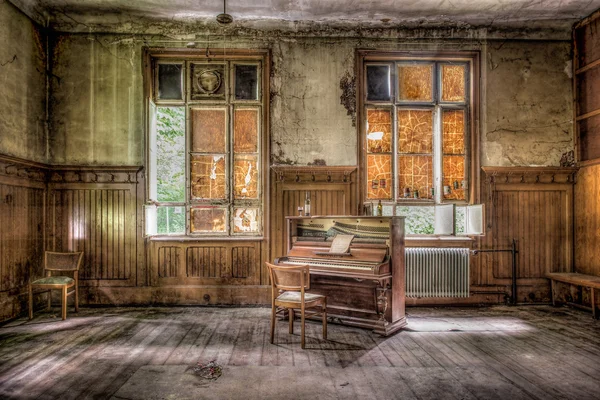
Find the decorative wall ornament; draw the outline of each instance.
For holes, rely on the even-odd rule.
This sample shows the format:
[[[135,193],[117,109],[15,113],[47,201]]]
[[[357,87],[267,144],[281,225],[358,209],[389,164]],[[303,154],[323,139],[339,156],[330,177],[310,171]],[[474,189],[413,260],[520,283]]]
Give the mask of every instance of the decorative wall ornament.
[[[193,63],[191,66],[191,100],[200,100],[204,99],[219,100],[225,100],[226,84],[226,76],[224,64],[207,64]]]

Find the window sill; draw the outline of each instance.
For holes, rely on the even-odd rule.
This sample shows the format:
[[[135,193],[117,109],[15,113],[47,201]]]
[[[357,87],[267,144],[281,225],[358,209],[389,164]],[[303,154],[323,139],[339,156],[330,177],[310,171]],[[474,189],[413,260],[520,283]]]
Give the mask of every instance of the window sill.
[[[254,242],[258,241],[262,241],[266,238],[263,236],[196,236],[167,236],[163,235],[161,236],[157,236],[147,237],[146,239],[151,242],[178,242],[182,243],[185,242],[241,242],[250,241]]]
[[[476,240],[472,237],[466,236],[431,236],[407,235],[405,238],[405,243],[406,247],[461,247],[470,248]]]

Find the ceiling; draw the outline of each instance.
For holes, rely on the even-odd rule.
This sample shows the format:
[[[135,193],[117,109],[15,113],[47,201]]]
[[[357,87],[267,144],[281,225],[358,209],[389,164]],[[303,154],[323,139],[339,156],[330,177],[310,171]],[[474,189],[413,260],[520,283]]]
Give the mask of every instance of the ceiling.
[[[406,27],[432,27],[447,26],[470,27],[507,28],[516,29],[534,27],[564,29],[600,8],[600,0],[354,0],[227,0],[227,12],[233,16],[235,25],[250,25],[255,27],[261,23],[267,26],[303,24],[313,24],[333,26]],[[108,26],[170,23],[213,24],[217,14],[223,12],[223,0],[9,0],[38,22],[57,27],[61,30],[80,30],[84,27]]]

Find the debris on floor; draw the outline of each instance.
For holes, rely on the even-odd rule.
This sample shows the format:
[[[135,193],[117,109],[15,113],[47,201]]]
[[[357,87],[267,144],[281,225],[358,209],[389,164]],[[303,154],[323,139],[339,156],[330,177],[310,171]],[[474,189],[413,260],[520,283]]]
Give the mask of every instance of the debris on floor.
[[[206,364],[198,363],[193,369],[194,373],[205,379],[214,380],[218,379],[222,374],[222,367],[216,363],[216,360],[212,360]]]

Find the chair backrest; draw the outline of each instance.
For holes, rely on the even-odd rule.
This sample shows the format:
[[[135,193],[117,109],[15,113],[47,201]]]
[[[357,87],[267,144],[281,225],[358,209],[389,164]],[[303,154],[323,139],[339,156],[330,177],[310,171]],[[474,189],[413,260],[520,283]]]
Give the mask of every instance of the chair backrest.
[[[47,251],[45,254],[45,270],[50,271],[78,271],[82,263],[83,257],[83,252],[51,252]]]
[[[310,282],[309,267],[308,265],[302,266],[294,266],[274,265],[268,262],[266,262],[270,275],[272,285],[274,289],[289,291],[301,291],[310,289]]]

